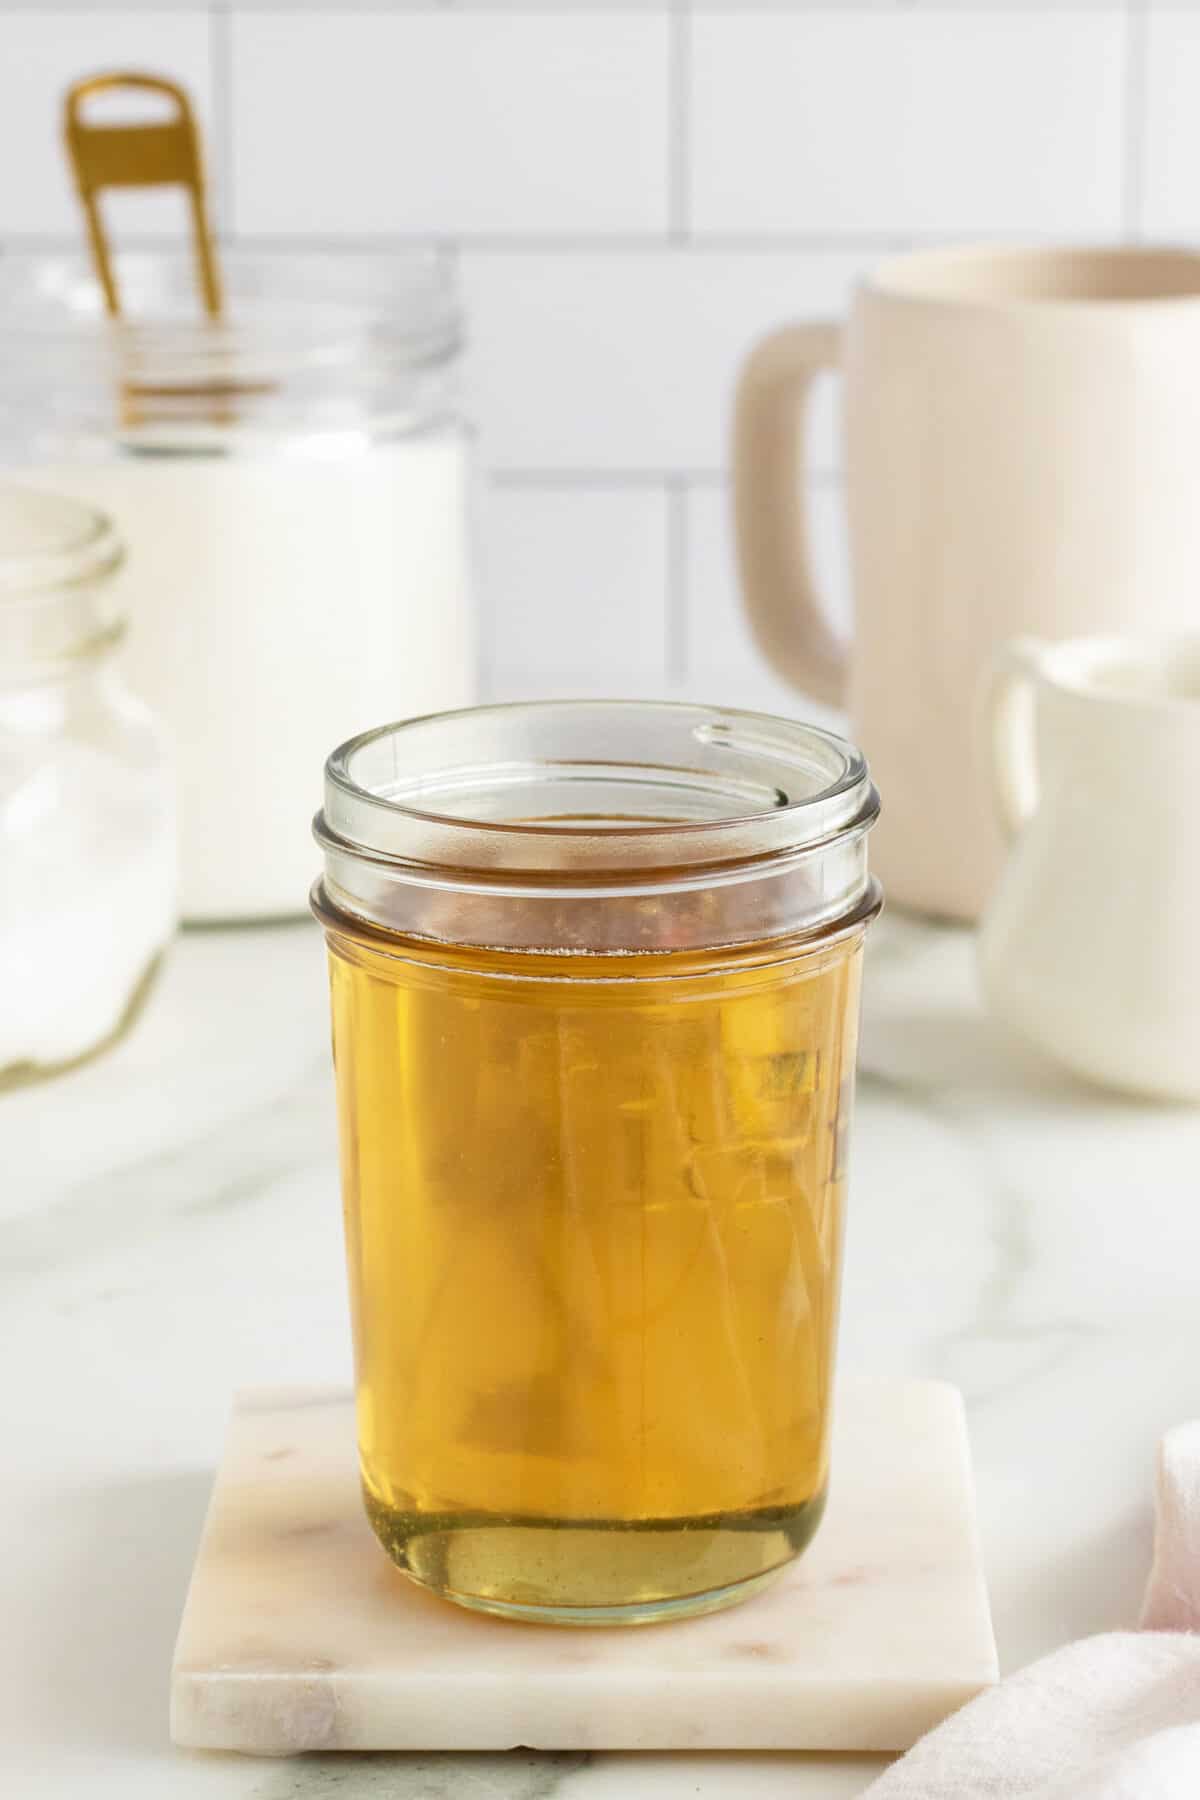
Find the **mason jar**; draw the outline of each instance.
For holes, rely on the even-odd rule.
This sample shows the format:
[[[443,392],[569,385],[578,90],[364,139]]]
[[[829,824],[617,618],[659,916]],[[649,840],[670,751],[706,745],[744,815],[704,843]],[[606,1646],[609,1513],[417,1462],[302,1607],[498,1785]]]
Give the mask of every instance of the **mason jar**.
[[[831,1388],[862,939],[881,902],[866,867],[866,836],[879,808],[861,755],[808,725],[702,706],[583,701],[474,709],[369,731],[330,756],[317,830],[325,867],[313,901],[328,942],[363,1490],[370,1522],[393,1560],[420,1583],[470,1608],[555,1623],[633,1622],[713,1609],[752,1593],[801,1551],[818,1525],[826,1494]]]
[[[5,257],[0,272],[0,456],[11,471],[97,506],[114,519],[129,549],[117,590],[130,622],[129,681],[170,730],[179,785],[182,911],[190,922],[262,920],[296,913],[310,876],[311,769],[365,718],[391,718],[465,704],[475,698],[474,626],[468,575],[468,435],[457,388],[463,329],[453,281],[437,257],[223,254],[226,312],[215,322],[202,314],[189,252],[158,250],[116,259],[122,318],[110,320],[92,270],[72,258]]]
[[[108,519],[60,496],[0,487],[0,1087],[55,1071],[89,1056],[120,1036],[141,1005],[174,926],[176,869],[171,782],[157,731],[147,710],[127,689],[113,657],[124,631],[115,582],[123,550]]]

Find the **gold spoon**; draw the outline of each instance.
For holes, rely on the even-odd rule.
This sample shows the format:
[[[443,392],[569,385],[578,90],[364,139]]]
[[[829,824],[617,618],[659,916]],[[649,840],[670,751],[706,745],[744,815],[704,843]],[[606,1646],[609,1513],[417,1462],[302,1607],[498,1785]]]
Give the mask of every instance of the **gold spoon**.
[[[121,308],[109,244],[96,199],[105,188],[133,188],[176,185],[186,188],[190,201],[198,282],[207,315],[215,320],[222,312],[222,286],[209,222],[204,171],[198,127],[187,93],[173,81],[147,74],[116,72],[88,77],[69,88],[64,103],[64,139],[84,211],[91,254],[110,316],[119,317]],[[116,125],[89,124],[84,116],[85,103],[94,95],[122,90],[161,94],[173,104],[173,117],[163,122]]]

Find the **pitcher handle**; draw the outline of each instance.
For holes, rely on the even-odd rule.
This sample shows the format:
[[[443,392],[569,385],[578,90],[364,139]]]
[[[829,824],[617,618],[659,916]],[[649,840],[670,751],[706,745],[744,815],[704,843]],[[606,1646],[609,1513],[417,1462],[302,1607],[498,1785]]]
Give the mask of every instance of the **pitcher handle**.
[[[766,657],[783,678],[817,700],[832,706],[845,705],[847,652],[829,624],[812,582],[808,550],[803,481],[803,413],[816,376],[840,363],[840,327],[830,322],[792,324],[772,332],[754,347],[740,372],[735,403],[733,457],[735,526],[740,579],[753,634]]]
[[[993,661],[986,683],[986,724],[995,801],[1000,822],[1010,840],[1020,834],[1037,810],[1039,795],[1033,709],[1033,688],[1043,670],[1046,645],[1034,638],[1018,638],[1008,643]]]

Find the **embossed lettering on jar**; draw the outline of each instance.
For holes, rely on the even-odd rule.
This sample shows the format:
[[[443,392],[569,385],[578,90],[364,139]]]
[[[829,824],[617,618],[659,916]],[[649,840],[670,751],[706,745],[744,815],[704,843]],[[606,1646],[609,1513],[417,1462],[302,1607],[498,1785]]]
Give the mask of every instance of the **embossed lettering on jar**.
[[[837,739],[796,723],[690,706],[576,702],[471,710],[368,732],[331,756],[318,832],[327,862],[314,902],[328,936],[364,1494],[372,1525],[394,1561],[423,1584],[469,1607],[554,1622],[630,1622],[710,1609],[751,1593],[801,1551],[819,1522],[827,1480],[830,1393],[862,940],[879,903],[864,851],[878,804],[860,755]]]

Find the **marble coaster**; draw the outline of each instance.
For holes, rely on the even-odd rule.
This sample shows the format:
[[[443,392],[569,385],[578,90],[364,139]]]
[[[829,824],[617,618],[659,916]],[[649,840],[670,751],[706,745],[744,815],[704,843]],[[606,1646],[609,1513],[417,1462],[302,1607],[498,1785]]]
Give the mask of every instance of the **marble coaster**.
[[[350,1398],[323,1390],[250,1391],[238,1396],[177,1642],[172,1679],[172,1736],[182,1746],[278,1755],[320,1750],[673,1749],[902,1750],[997,1677],[995,1649],[978,1549],[963,1409],[958,1391],[939,1383],[846,1381],[837,1394],[832,1490],[827,1515],[811,1547],[776,1583],[733,1609],[699,1618],[640,1627],[564,1628],[513,1623],[471,1613],[430,1595],[399,1574],[376,1543],[361,1509]]]

